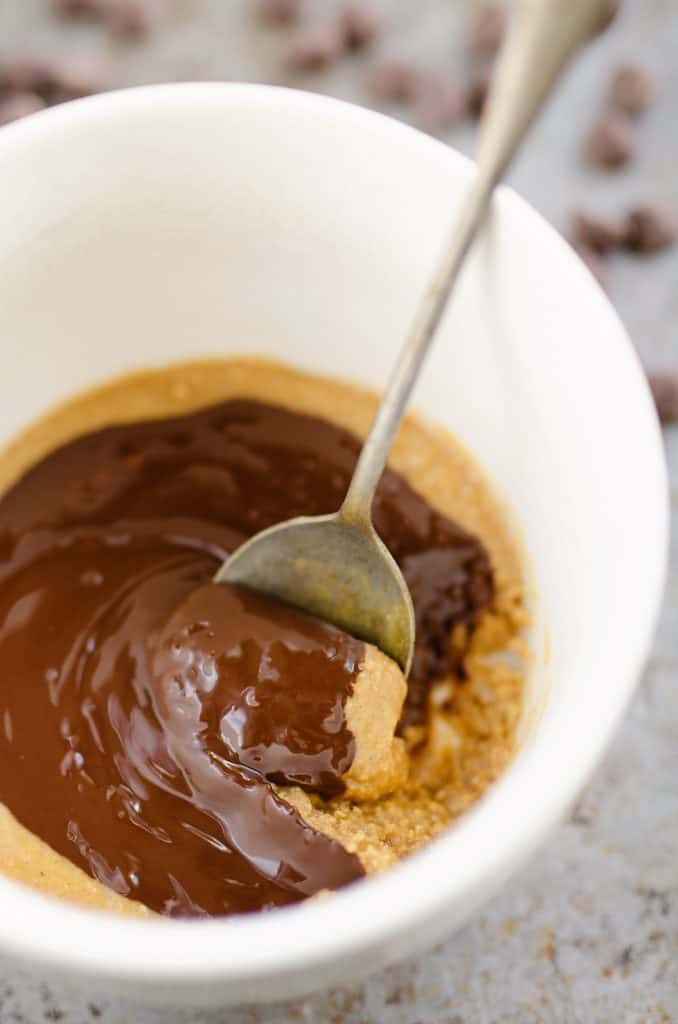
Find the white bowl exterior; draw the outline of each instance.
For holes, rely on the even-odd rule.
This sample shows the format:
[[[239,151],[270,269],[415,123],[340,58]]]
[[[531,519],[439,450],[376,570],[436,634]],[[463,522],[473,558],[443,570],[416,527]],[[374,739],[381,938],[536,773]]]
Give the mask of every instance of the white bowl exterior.
[[[548,623],[549,645],[539,644],[533,687],[545,710],[502,780],[451,832],[385,876],[360,883],[331,899],[268,915],[200,923],[127,921],[62,905],[0,878],[0,951],[151,1000],[211,1003],[279,998],[355,977],[438,938],[459,923],[521,863],[576,795],[608,740],[629,698],[650,642],[662,587],[667,535],[666,479],[661,442],[651,401],[634,353],[610,305],[567,245],[515,195],[505,190],[498,195],[488,230],[471,258],[417,390],[414,407],[451,430],[474,453],[514,513],[526,542],[538,596],[538,639]],[[0,132],[0,347],[0,443],[73,392],[122,372],[187,359],[234,354],[270,355],[305,368],[381,387],[473,169],[469,162],[440,144],[378,115],[317,96],[255,86],[193,85],[157,87],[105,95],[40,114]]]

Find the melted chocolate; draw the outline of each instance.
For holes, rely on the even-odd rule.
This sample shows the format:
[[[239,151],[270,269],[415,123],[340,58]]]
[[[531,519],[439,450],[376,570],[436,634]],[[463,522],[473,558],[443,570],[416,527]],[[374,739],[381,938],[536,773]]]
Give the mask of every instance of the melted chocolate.
[[[151,638],[153,653],[151,664],[152,694],[157,707],[167,705],[170,727],[178,694],[183,705],[196,708],[201,743],[213,756],[253,768],[273,783],[298,785],[330,796],[343,791],[341,776],[351,768],[356,744],[346,722],[345,707],[364,656],[364,644],[334,627],[247,589],[208,583],[189,593],[159,635]]]
[[[247,591],[210,584],[216,565],[245,538],[275,522],[297,515],[334,511],[341,502],[360,447],[354,436],[323,421],[250,401],[233,401],[186,417],[115,427],[77,439],[41,461],[0,500],[0,800],[35,834],[111,888],[169,914],[215,914],[280,906],[361,876],[361,863],[338,843],[310,828],[271,787],[270,782],[291,782],[329,794],[338,792],[355,750],[343,710],[362,660],[364,645],[337,630]],[[386,471],[374,507],[377,528],[403,568],[414,598],[419,636],[406,707],[407,720],[422,720],[430,681],[459,667],[451,662],[450,631],[458,622],[472,628],[493,594],[489,559],[477,540],[434,511],[396,474]]]

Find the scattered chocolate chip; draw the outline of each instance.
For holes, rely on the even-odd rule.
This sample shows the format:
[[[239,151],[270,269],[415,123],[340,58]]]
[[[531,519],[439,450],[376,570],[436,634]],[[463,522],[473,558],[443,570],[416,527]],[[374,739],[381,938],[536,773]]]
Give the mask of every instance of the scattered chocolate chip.
[[[382,21],[377,12],[363,0],[363,2],[355,2],[347,4],[341,13],[339,20],[340,30],[343,36],[346,48],[352,50],[362,50],[368,48],[378,36],[382,27]]]
[[[71,57],[61,59],[54,67],[55,86],[60,99],[75,99],[103,91],[110,87],[111,81],[111,76],[109,64],[101,55],[75,55]]]
[[[632,125],[627,115],[616,111],[606,111],[594,126],[584,144],[583,152],[586,159],[594,165],[602,169],[615,169],[624,166],[632,157],[634,150],[634,141]]]
[[[106,4],[105,0],[52,0],[52,8],[57,15],[64,17],[76,17],[85,16],[94,17],[103,15]]]
[[[157,0],[106,0],[106,20],[109,28],[114,35],[122,39],[135,40],[145,39],[156,27],[162,16],[164,8],[162,3]]]
[[[574,218],[574,234],[576,242],[583,247],[591,250],[598,254],[604,254],[610,250],[622,247],[626,237],[626,224],[606,220],[586,213],[580,212]]]
[[[337,26],[329,24],[318,24],[299,31],[292,43],[289,55],[289,65],[294,71],[309,72],[322,70],[329,67],[337,61],[343,49],[343,39]]]
[[[448,130],[463,122],[468,115],[469,104],[466,89],[455,79],[449,75],[431,73],[421,75],[416,85],[414,93],[414,115],[416,123],[425,130],[436,133]]]
[[[257,0],[256,9],[256,13],[261,19],[274,24],[290,24],[297,21],[301,13],[303,0]]]
[[[0,102],[0,125],[4,125],[34,113],[44,108],[45,102],[37,93],[27,91],[13,93]]]
[[[468,39],[468,49],[472,54],[481,55],[493,55],[499,50],[504,36],[506,25],[506,19],[505,12],[502,7],[495,4],[485,4],[473,12],[469,28]]]
[[[49,98],[55,87],[55,75],[54,62],[45,58],[31,55],[21,54],[0,67],[0,88],[10,92],[36,92],[44,98]]]
[[[408,102],[415,96],[421,75],[419,67],[412,61],[405,58],[392,57],[384,58],[374,65],[370,73],[369,87],[376,98],[384,102]]]
[[[471,115],[477,118],[481,116],[491,89],[494,69],[492,65],[487,65],[478,71],[472,81],[468,100],[468,104]]]
[[[654,97],[655,90],[653,80],[647,72],[639,66],[627,65],[617,69],[612,78],[609,92],[610,102],[619,109],[632,116],[637,116],[645,111],[650,105]]]
[[[108,65],[104,58],[97,56],[74,55],[51,60],[29,57],[20,57],[8,65],[4,66],[0,72],[0,87],[5,89],[9,94],[37,94],[41,100],[51,102],[76,98],[98,92],[108,87],[110,82]]]
[[[673,372],[653,373],[648,378],[650,387],[655,403],[660,422],[665,425],[678,423],[678,373]]]
[[[668,210],[649,206],[643,206],[630,211],[627,218],[624,241],[625,246],[632,251],[640,253],[652,253],[661,251],[674,245],[678,239],[678,221],[674,213]]]
[[[594,35],[600,34],[610,27],[616,16],[621,6],[621,0],[608,0],[604,6],[597,23],[594,27]]]
[[[604,288],[606,287],[606,268],[604,260],[600,252],[586,245],[580,244],[575,247],[578,254],[598,283]]]

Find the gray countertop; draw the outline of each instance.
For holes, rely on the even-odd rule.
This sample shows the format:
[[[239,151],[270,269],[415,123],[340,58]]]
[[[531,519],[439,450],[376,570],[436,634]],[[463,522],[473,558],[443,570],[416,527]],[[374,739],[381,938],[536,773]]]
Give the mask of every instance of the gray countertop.
[[[0,963],[0,1024],[47,1021],[152,1024],[183,1022],[369,1024],[665,1024],[678,1021],[678,551],[673,547],[666,600],[653,654],[632,706],[613,745],[573,813],[520,876],[453,938],[431,951],[374,976],[366,983],[276,1007],[232,1009],[210,1014],[142,1009],[61,993]],[[617,25],[586,54],[544,116],[511,178],[515,187],[564,232],[576,207],[615,212],[638,200],[662,200],[678,206],[678,4],[673,0],[628,0]],[[145,45],[114,43],[92,25],[64,26],[48,15],[48,0],[0,0],[0,57],[17,51],[102,52],[111,61],[113,85],[180,79],[220,78],[297,84],[368,104],[366,58],[350,58],[326,73],[290,80],[283,69],[288,31],[260,27],[250,15],[251,0],[167,0],[169,17]],[[614,258],[609,269],[609,292],[648,368],[678,367],[678,251],[648,259]],[[585,167],[577,153],[616,62],[637,59],[651,68],[658,82],[658,100],[639,126],[637,159],[624,171],[606,175]],[[459,36],[465,0],[381,0],[389,26],[378,50],[408,54],[442,67],[448,53],[460,64]],[[677,516],[678,428],[666,433],[674,524]],[[466,126],[450,136],[451,143],[468,152],[474,137]],[[327,15],[333,0],[307,0],[319,18]]]

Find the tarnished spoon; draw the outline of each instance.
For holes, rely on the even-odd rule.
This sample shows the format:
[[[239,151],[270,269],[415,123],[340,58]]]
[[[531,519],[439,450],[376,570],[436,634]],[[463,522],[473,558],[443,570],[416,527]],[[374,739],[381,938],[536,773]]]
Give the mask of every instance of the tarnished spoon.
[[[262,531],[237,549],[217,572],[216,582],[242,585],[277,597],[372,643],[396,660],[407,675],[411,664],[415,637],[413,606],[407,586],[397,564],[374,530],[371,513],[374,495],[410,395],[470,245],[482,225],[494,190],[557,78],[578,45],[596,32],[611,12],[611,0],[522,0],[500,56],[490,97],[483,118],[476,175],[430,285],[422,300],[385,392],[340,510],[330,515],[297,518]]]

